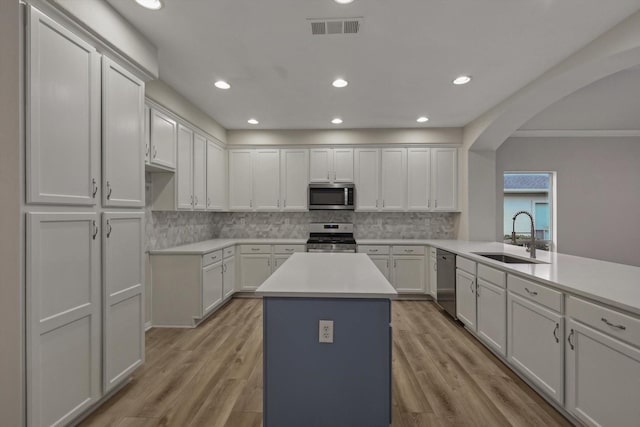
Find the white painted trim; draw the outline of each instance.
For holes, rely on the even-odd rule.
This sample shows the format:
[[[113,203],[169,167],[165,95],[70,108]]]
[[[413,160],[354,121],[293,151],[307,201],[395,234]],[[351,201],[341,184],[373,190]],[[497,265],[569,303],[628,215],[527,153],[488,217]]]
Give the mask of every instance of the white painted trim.
[[[608,137],[640,137],[640,130],[516,130],[510,137],[528,137],[535,138],[556,137],[560,138],[569,137],[599,138]]]

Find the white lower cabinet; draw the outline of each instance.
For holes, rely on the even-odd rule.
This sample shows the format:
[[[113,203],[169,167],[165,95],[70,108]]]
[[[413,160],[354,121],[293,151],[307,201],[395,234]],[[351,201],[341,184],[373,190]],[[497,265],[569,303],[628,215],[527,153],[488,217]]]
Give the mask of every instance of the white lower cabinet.
[[[236,257],[232,256],[224,259],[223,264],[223,298],[226,299],[232,296],[235,291],[236,285],[236,267],[235,258]]]
[[[429,249],[428,272],[429,276],[429,292],[435,301],[437,298],[437,249],[431,246]]]
[[[564,366],[563,343],[563,317],[558,313],[509,291],[507,298],[507,328],[508,332],[507,345],[507,360],[551,398],[561,404],[563,403]]]
[[[144,283],[143,242],[144,212],[133,213],[103,213],[103,240],[104,326],[103,368],[104,376],[103,390],[107,393],[129,376],[139,366],[144,362]]]
[[[424,255],[392,255],[392,283],[399,293],[423,293],[425,280],[425,262]]]
[[[97,213],[29,213],[27,217],[27,269],[26,273],[27,295],[27,390],[28,426],[65,425],[97,401],[101,395],[101,331],[99,233],[99,218]]]
[[[202,312],[206,315],[218,305],[222,302],[224,296],[223,293],[223,261],[219,261],[215,263],[204,267],[202,271]]]
[[[389,255],[369,255],[370,258],[375,265],[380,270],[387,280],[391,280],[390,273],[390,259]]]
[[[479,278],[477,280],[477,334],[486,344],[490,346],[502,356],[506,356],[506,290]]]
[[[462,322],[470,329],[476,331],[476,316],[477,312],[476,303],[476,276],[458,268],[456,271],[456,304],[457,318]]]
[[[272,256],[269,252],[268,254],[241,254],[241,275],[240,291],[253,291],[259,287],[272,273],[272,269],[271,260]]]

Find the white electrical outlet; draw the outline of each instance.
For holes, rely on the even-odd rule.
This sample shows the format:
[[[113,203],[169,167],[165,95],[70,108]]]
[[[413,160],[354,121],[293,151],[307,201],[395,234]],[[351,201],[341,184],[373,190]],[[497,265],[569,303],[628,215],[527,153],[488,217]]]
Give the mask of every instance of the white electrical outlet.
[[[333,339],[334,323],[332,320],[319,320],[319,343],[333,343]]]

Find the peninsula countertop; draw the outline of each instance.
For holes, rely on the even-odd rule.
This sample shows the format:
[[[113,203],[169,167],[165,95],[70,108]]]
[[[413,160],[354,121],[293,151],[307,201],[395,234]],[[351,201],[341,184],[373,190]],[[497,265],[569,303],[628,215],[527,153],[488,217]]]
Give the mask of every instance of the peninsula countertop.
[[[295,253],[256,290],[256,294],[265,297],[297,297],[320,298],[392,298],[396,296],[397,292],[366,254],[350,253]]]

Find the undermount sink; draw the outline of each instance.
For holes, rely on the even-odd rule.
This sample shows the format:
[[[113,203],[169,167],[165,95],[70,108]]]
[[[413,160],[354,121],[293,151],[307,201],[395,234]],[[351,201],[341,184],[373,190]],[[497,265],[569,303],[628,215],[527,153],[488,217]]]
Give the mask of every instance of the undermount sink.
[[[518,257],[503,253],[487,253],[475,252],[475,254],[484,257],[498,261],[503,263],[512,264],[547,264],[546,262],[540,261],[535,259]]]

